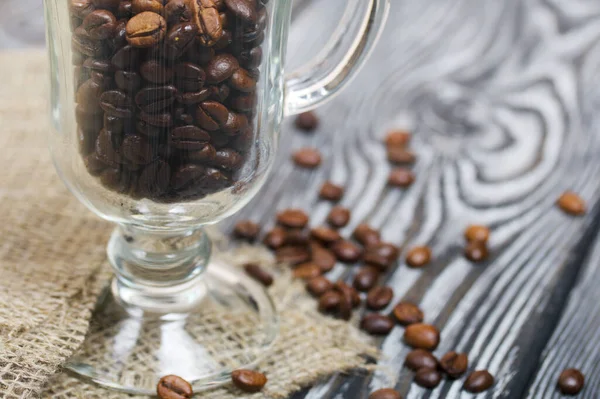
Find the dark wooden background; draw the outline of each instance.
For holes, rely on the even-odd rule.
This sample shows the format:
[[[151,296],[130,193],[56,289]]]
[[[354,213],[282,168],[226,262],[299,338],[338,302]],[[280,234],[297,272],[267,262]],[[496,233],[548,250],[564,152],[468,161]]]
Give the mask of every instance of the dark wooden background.
[[[342,204],[353,209],[353,218],[346,234],[364,220],[383,230],[384,238],[405,248],[423,243],[433,247],[434,262],[424,270],[410,270],[402,262],[386,276],[397,297],[420,303],[428,321],[442,329],[442,342],[436,354],[452,350],[468,352],[472,369],[488,368],[496,377],[496,386],[477,398],[559,398],[555,385],[559,372],[566,367],[579,367],[587,377],[587,386],[578,398],[600,398],[600,241],[596,238],[600,221],[596,205],[600,192],[600,3],[596,0],[393,0],[390,22],[367,67],[336,100],[319,109],[323,124],[313,136],[295,132],[289,119],[284,126],[278,164],[265,188],[239,216],[270,224],[275,210],[293,205],[310,211],[313,224],[321,224],[331,205],[317,201],[318,186],[329,178],[348,188]],[[472,398],[461,390],[461,382],[445,382],[432,392],[411,384],[412,374],[401,367],[408,348],[402,344],[402,328],[398,327],[380,343],[384,354],[378,373],[335,377],[293,398],[364,398],[374,389],[395,385],[406,398]],[[297,2],[290,46],[290,65],[297,65],[320,48],[341,14],[344,0],[306,0]],[[43,18],[40,0],[0,0],[0,49],[43,45]],[[419,156],[416,182],[408,191],[385,187],[389,168],[381,141],[389,128],[408,128],[415,133],[413,147]],[[492,226],[491,257],[483,264],[471,264],[461,255],[463,229],[471,222]],[[553,202],[566,188],[577,191],[589,202],[591,212],[584,218],[570,218],[556,209]],[[307,145],[320,147],[326,159],[322,167],[312,172],[295,169],[288,159],[293,150]],[[354,269],[338,265],[330,277],[351,277]]]

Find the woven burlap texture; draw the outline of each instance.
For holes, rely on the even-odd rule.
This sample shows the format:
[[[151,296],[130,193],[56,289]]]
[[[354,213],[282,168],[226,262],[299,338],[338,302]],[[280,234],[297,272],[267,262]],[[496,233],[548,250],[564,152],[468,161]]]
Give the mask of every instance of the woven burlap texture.
[[[47,149],[47,138],[50,127],[47,117],[47,61],[44,51],[0,53],[0,125],[4,130],[0,140],[3,154],[0,160],[0,273],[0,398],[112,398],[131,397],[84,384],[65,374],[56,374],[64,363],[83,343],[96,299],[110,275],[106,261],[105,248],[112,226],[89,212],[68,192],[55,173]],[[270,290],[277,302],[280,319],[280,336],[259,368],[269,376],[269,382],[264,392],[251,396],[282,398],[294,391],[340,370],[347,370],[365,365],[365,355],[376,356],[376,351],[367,338],[349,324],[321,316],[299,282],[293,282],[285,271]],[[241,247],[219,255],[235,265],[254,260],[269,266],[272,262],[270,255],[263,247]],[[201,397],[222,399],[244,397],[242,393],[228,386],[205,393]]]

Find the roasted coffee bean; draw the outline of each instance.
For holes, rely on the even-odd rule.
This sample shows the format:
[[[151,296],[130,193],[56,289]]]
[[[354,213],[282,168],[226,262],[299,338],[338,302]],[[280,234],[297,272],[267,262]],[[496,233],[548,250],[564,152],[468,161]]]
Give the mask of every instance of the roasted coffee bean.
[[[308,280],[306,287],[307,291],[313,295],[319,297],[325,293],[333,289],[333,283],[326,278],[322,276],[317,276]]]
[[[336,291],[328,291],[321,295],[319,299],[319,303],[318,308],[320,312],[327,313],[333,313],[338,309],[342,299],[342,294]]]
[[[315,148],[304,148],[297,151],[293,154],[293,159],[296,165],[304,168],[311,169],[318,167],[321,163],[321,155],[319,151]]]
[[[145,165],[150,163],[158,157],[153,147],[143,135],[129,135],[123,140],[122,147],[122,153],[125,159],[134,165]]]
[[[97,138],[98,134],[94,131],[85,131],[79,127],[77,130],[78,143],[79,145],[79,150],[82,155],[87,155],[93,151],[94,151]]]
[[[321,271],[318,266],[311,262],[306,262],[308,263],[303,263],[294,268],[293,273],[293,277],[301,279],[308,280],[321,275]]]
[[[368,291],[375,286],[379,277],[379,270],[371,266],[367,266],[360,269],[356,275],[353,281],[353,287],[359,291],[364,292]]]
[[[143,121],[150,125],[161,128],[171,127],[173,124],[172,114],[166,112],[160,113],[147,113],[143,111],[138,112],[138,117]]]
[[[480,225],[469,225],[465,231],[464,235],[467,242],[475,242],[485,244],[489,240],[490,231],[488,227]]]
[[[122,19],[129,19],[132,15],[132,5],[131,1],[120,1],[117,11],[117,15],[116,13],[117,18]]]
[[[95,108],[89,110],[78,104],[75,110],[76,119],[78,126],[87,131],[94,131],[98,132],[102,128],[103,124],[103,115],[102,110],[99,106]]]
[[[210,135],[202,129],[192,125],[191,125],[174,128],[171,132],[169,141],[174,148],[188,150],[201,150],[205,148],[207,143],[210,141]]]
[[[319,266],[322,272],[324,273],[328,272],[332,270],[336,263],[336,258],[334,254],[330,250],[317,246],[318,247],[313,247],[312,252],[312,262]]]
[[[257,14],[255,6],[253,4],[254,2],[246,0],[225,0],[225,3],[228,9],[232,12],[235,17],[240,19],[248,23],[252,24],[256,24],[257,20]]]
[[[171,185],[176,189],[181,189],[186,188],[199,182],[203,180],[206,175],[207,170],[204,166],[193,164],[186,164],[188,165],[183,165],[176,170],[172,177]]]
[[[488,252],[487,248],[484,243],[474,242],[469,242],[465,248],[464,252],[466,258],[473,262],[480,262],[484,260],[488,257]]]
[[[468,367],[468,358],[466,354],[462,353],[457,353],[452,351],[445,354],[440,360],[440,366],[449,377],[454,378],[458,378],[463,375],[466,371]]]
[[[69,0],[69,10],[72,15],[82,20],[88,15],[96,9],[94,3],[90,0]]]
[[[183,196],[196,198],[217,192],[230,184],[229,179],[219,171],[212,168],[208,168],[200,165],[193,164],[181,165],[178,170],[173,174],[171,185]]]
[[[311,256],[310,251],[306,247],[300,246],[286,246],[276,249],[275,256],[278,262],[283,263],[288,263],[292,265],[296,265],[301,264],[310,260]]]
[[[274,227],[271,231],[266,234],[262,242],[267,246],[272,249],[277,249],[281,247],[285,244],[286,234],[285,230],[280,227]]]
[[[137,119],[135,128],[136,132],[144,135],[150,137],[155,137],[162,136],[164,133],[164,129],[160,127],[151,125],[142,120],[138,120]]]
[[[203,68],[196,64],[188,62],[177,64],[174,70],[175,74],[176,84],[179,89],[188,92],[196,92],[203,88],[206,79],[206,75]]]
[[[249,50],[245,50],[241,52],[238,58],[241,65],[246,68],[254,68],[259,67],[262,61],[263,55],[262,49],[260,47],[256,47]]]
[[[373,392],[369,395],[368,399],[402,399],[401,395],[396,391],[394,389],[388,388],[383,388],[385,389],[380,389]]]
[[[195,24],[188,22],[184,22],[170,27],[164,39],[164,49],[165,53],[168,58],[175,58],[180,57],[194,42],[198,31]]]
[[[307,214],[303,211],[299,209],[287,209],[277,214],[277,222],[283,226],[290,228],[304,228],[308,223],[309,219]]]
[[[288,229],[286,232],[285,244],[295,246],[293,245],[303,246],[307,246],[309,243],[309,234],[307,230],[301,229]]]
[[[116,167],[122,162],[122,158],[120,152],[117,150],[121,143],[117,143],[116,134],[104,129],[100,131],[97,139],[95,149],[96,154],[100,160],[106,164],[111,166]]]
[[[80,110],[80,113],[94,114],[98,114],[101,110],[100,105],[100,96],[102,95],[103,89],[102,85],[95,81],[91,79],[89,79],[81,85],[77,91],[76,96],[76,101]]]
[[[175,102],[177,90],[173,85],[166,85],[164,86],[153,86],[147,87],[137,92],[135,99],[135,101],[139,109],[147,113],[156,113],[162,111],[171,106]],[[209,138],[207,133],[205,133],[206,137],[207,142]]]
[[[350,320],[352,316],[352,311],[355,306],[353,303],[353,297],[351,291],[346,289],[340,290],[338,286],[339,280],[335,287],[341,295],[340,302],[338,308],[338,317],[344,320]]]
[[[157,160],[144,168],[141,173],[138,179],[138,191],[142,197],[155,197],[164,193],[168,188],[170,182],[171,172],[171,168],[169,164],[161,160]]]
[[[351,213],[349,209],[339,206],[334,206],[330,212],[327,218],[328,223],[332,226],[337,228],[341,228],[346,226],[350,222]]]
[[[378,267],[383,270],[389,268],[397,259],[399,255],[399,249],[394,245],[389,243],[382,242],[370,245],[367,248],[364,255],[364,261],[368,264]]]
[[[353,238],[366,247],[369,247],[380,243],[380,233],[367,224],[363,223],[357,226],[352,234]]]
[[[361,328],[370,334],[375,335],[385,335],[389,333],[394,327],[394,323],[392,319],[387,316],[379,314],[372,313],[364,316],[361,322]]]
[[[256,93],[240,93],[230,99],[230,104],[233,109],[237,111],[244,112],[248,112],[254,110],[257,104],[257,97]]]
[[[404,365],[411,370],[416,371],[422,368],[435,369],[438,367],[438,362],[434,355],[430,352],[422,349],[415,349],[408,353],[405,359]]]
[[[257,371],[240,369],[241,370],[234,370],[231,375],[233,384],[242,391],[251,393],[255,392],[259,392],[267,383],[267,377],[263,374]]]
[[[178,92],[176,98],[178,102],[185,105],[198,104],[206,100],[210,97],[211,93],[210,89],[205,87],[195,92]]]
[[[214,163],[216,156],[216,151],[213,146],[209,144],[205,144],[201,149],[196,150],[192,150],[186,151],[184,155],[189,161],[193,163],[210,164]]]
[[[431,351],[436,349],[440,340],[440,333],[434,326],[427,324],[418,323],[414,324],[411,324],[407,326],[404,332],[404,341],[410,346],[414,348],[426,349]]]
[[[138,14],[133,17],[127,22],[126,29],[126,38],[128,43],[134,47],[145,48],[155,46],[163,40],[166,34],[167,24],[163,17],[156,13],[147,11]]]
[[[229,117],[229,110],[225,106],[218,102],[214,101],[204,101],[198,106],[196,116],[199,125],[204,129],[210,131],[215,131],[219,129],[221,125],[225,124]]]
[[[216,56],[206,65],[205,69],[207,81],[210,84],[218,84],[230,78],[239,67],[239,63],[235,57],[230,54],[223,53]]]
[[[250,241],[254,241],[258,236],[260,232],[260,226],[256,223],[252,221],[248,220],[244,220],[236,223],[234,229],[234,233],[235,237],[246,240]]]
[[[424,246],[416,246],[411,249],[407,254],[406,258],[406,262],[409,267],[418,268],[422,268],[430,262],[431,258],[431,251],[428,247]]]
[[[403,147],[409,144],[411,139],[411,135],[409,132],[402,130],[394,130],[396,131],[391,131],[386,135],[385,142],[386,146],[391,147]]]
[[[272,275],[258,265],[256,264],[247,264],[243,267],[248,275],[265,286],[268,287],[272,285],[274,280]]]
[[[583,374],[577,369],[572,368],[570,369],[566,369],[563,371],[561,373],[558,380],[558,387],[561,392],[566,395],[575,395],[579,393],[583,388],[585,383],[585,379]]]
[[[240,154],[233,150],[228,148],[217,150],[213,165],[221,169],[228,171],[233,171],[239,169],[242,165],[245,159]]]
[[[231,92],[231,90],[227,84],[223,83],[223,84],[212,86],[210,86],[211,94],[209,98],[211,100],[212,100],[223,103],[226,101],[229,96]]]
[[[395,164],[412,164],[416,162],[416,157],[414,153],[402,147],[388,147],[387,152],[387,157],[389,161]]]
[[[424,320],[424,315],[422,311],[415,305],[411,303],[407,302],[400,302],[394,307],[393,313],[397,321],[402,325],[406,326],[411,324],[420,323]]]
[[[323,184],[320,189],[319,195],[321,199],[323,199],[335,202],[339,201],[343,196],[344,192],[344,188],[340,186],[328,181]]]
[[[157,394],[160,399],[190,399],[193,395],[193,391],[191,385],[185,380],[180,377],[173,375],[169,375],[161,378],[157,386]]]
[[[235,71],[234,71],[229,81],[232,88],[241,92],[253,92],[256,88],[257,82],[244,68],[239,68]]]
[[[478,370],[473,372],[468,376],[463,385],[463,389],[469,392],[474,393],[479,393],[485,391],[494,385],[494,377],[486,370]]]
[[[131,45],[126,45],[120,49],[115,53],[111,59],[112,65],[121,70],[129,70],[137,67],[139,60],[139,50]]]
[[[188,5],[188,0],[169,0],[165,5],[163,14],[166,20],[169,25],[176,24],[182,22],[190,22],[193,18],[191,9]]]
[[[317,128],[319,124],[319,120],[316,114],[312,111],[308,111],[300,114],[296,116],[295,123],[296,127],[301,130],[306,131],[313,131]]]
[[[113,35],[116,27],[116,18],[110,11],[104,10],[95,10],[85,17],[83,21],[82,26],[92,40],[103,40],[108,38]]]
[[[118,7],[119,6],[120,0],[92,0],[93,4],[98,8],[109,9],[113,9]]]
[[[425,388],[432,389],[438,386],[442,379],[442,375],[438,370],[429,368],[422,368],[417,370],[414,378],[415,383],[420,386]]]
[[[110,114],[104,114],[103,121],[103,127],[108,130],[116,134],[120,134],[124,132],[125,119],[109,115]],[[130,123],[128,121],[128,126]]]
[[[409,187],[415,181],[415,177],[412,171],[406,168],[394,168],[390,173],[388,177],[388,184],[391,186],[403,188]]]
[[[312,229],[311,232],[312,237],[326,245],[330,245],[334,243],[342,238],[340,234],[335,230],[331,228],[323,226],[324,227],[317,227]]]
[[[132,12],[135,14],[139,14],[143,12],[152,12],[158,14],[163,14],[163,0],[132,0]]]
[[[332,250],[338,260],[345,263],[355,263],[361,258],[362,254],[362,250],[358,246],[351,242],[346,240],[341,240],[332,245]]]
[[[103,110],[108,114],[112,116],[123,118],[131,118],[133,115],[132,108],[133,110],[133,103],[130,97],[126,93],[116,90],[111,90],[103,93],[100,98],[100,105]]]
[[[87,33],[82,27],[78,27],[73,34],[71,43],[73,51],[75,51],[90,57],[101,58],[105,56],[108,51],[108,48],[105,41],[100,41],[91,39]]]
[[[140,72],[143,78],[152,83],[159,84],[163,84],[168,82],[172,80],[173,74],[173,70],[165,65],[159,60],[151,60],[147,61],[141,65]]]
[[[361,301],[359,293],[353,288],[351,287],[343,281],[342,280],[338,280],[334,285],[334,289],[342,293],[344,293],[348,294],[349,298],[350,298],[352,307],[357,307],[360,303]]]
[[[199,32],[199,40],[202,45],[208,47],[214,46],[219,40],[223,34],[223,28],[219,14],[219,8],[215,0],[196,1],[192,0],[189,2],[193,17],[192,21],[197,25]]]
[[[92,153],[85,157],[84,161],[87,171],[93,176],[99,176],[103,171],[107,169],[107,164],[101,160],[95,152]]]
[[[570,191],[566,191],[561,195],[557,201],[558,206],[566,213],[571,215],[578,216],[585,214],[587,210],[586,202],[576,193]]]
[[[138,73],[130,71],[117,71],[115,74],[115,82],[118,88],[123,91],[127,93],[134,93],[141,87],[142,83],[141,77]]]
[[[372,288],[368,293],[366,302],[368,308],[372,310],[379,310],[383,309],[388,306],[392,299],[394,294],[393,290],[390,287],[382,286]]]
[[[127,45],[128,45],[127,38],[127,32],[126,28],[127,24],[127,20],[118,20],[116,24],[114,36],[107,40],[108,46],[110,50],[110,54],[112,54],[119,49]]]
[[[111,63],[107,60],[103,60],[91,58],[86,58],[83,64],[83,67],[92,71],[96,71],[105,74],[109,74],[113,72],[114,68]]]
[[[249,124],[248,118],[244,115],[233,112],[229,112],[228,118],[226,122],[221,126],[221,130],[228,135],[235,135],[239,132],[244,130],[248,128]]]

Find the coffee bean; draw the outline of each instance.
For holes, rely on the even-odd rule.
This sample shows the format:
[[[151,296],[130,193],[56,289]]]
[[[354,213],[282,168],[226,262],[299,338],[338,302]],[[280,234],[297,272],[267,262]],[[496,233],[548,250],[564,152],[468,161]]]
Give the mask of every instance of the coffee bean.
[[[485,244],[489,240],[490,231],[488,227],[480,225],[469,225],[465,231],[464,235],[467,242],[475,242]]]
[[[244,268],[247,274],[254,279],[259,282],[263,285],[267,287],[271,286],[273,283],[273,276],[265,270],[256,264],[245,264]]]
[[[441,373],[438,370],[429,368],[422,368],[417,370],[413,380],[420,386],[425,388],[432,389],[438,386],[441,381],[442,377]]]
[[[118,19],[127,19],[131,17],[132,15],[132,5],[131,1],[120,1],[117,11],[116,15]]]
[[[341,235],[335,230],[328,227],[318,227],[311,229],[311,235],[312,237],[326,245],[330,245],[341,239]]]
[[[418,246],[411,249],[407,254],[406,258],[406,262],[409,267],[418,268],[422,268],[430,262],[431,258],[431,251],[428,247],[424,246]]]
[[[358,246],[351,242],[346,240],[341,240],[332,245],[332,250],[338,260],[344,263],[355,263],[361,258],[362,254],[362,250]]]
[[[132,12],[135,14],[139,14],[143,12],[152,12],[158,14],[163,14],[163,0],[132,0]]]
[[[122,147],[122,153],[125,159],[134,165],[147,165],[156,159],[157,154],[155,153],[155,149],[144,136],[138,135],[129,135],[123,140]]]
[[[108,114],[112,116],[123,118],[131,118],[133,114],[133,103],[131,98],[127,94],[117,90],[110,90],[103,93],[100,98],[100,107]]]
[[[203,68],[196,64],[188,62],[178,63],[174,69],[176,84],[180,90],[187,92],[198,92],[204,85],[206,78],[205,72]]]
[[[228,9],[232,12],[235,17],[240,19],[248,23],[252,24],[256,24],[257,20],[257,13],[255,8],[250,1],[244,0],[225,0],[225,3]]]
[[[114,133],[105,129],[103,129],[99,132],[95,147],[95,152],[99,159],[107,165],[111,166],[116,167],[122,162],[122,157],[119,151],[120,144],[118,145],[115,143],[119,140],[114,137],[118,136]]]
[[[111,59],[113,66],[119,69],[124,70],[128,70],[137,66],[139,61],[139,50],[133,46],[127,45],[120,49],[115,53]]]
[[[407,302],[400,302],[394,307],[393,313],[397,321],[402,325],[406,326],[411,324],[420,323],[424,320],[424,315],[422,311],[415,305],[411,303]]]
[[[311,257],[311,253],[306,247],[300,246],[284,246],[286,247],[281,247],[276,250],[275,256],[278,262],[283,263],[288,263],[292,265],[297,265],[309,261]]]
[[[97,8],[110,9],[118,8],[120,0],[92,0],[93,3]]]
[[[308,246],[309,242],[309,234],[307,230],[301,229],[287,229],[285,237],[285,245],[296,246]]]
[[[143,12],[134,16],[127,22],[126,29],[126,38],[130,45],[135,47],[146,48],[151,47],[162,41],[166,33],[167,24],[163,17],[156,13],[152,12]]]
[[[558,206],[566,213],[571,215],[578,216],[585,214],[587,210],[586,202],[576,193],[570,191],[566,191],[561,195],[557,201]]]
[[[395,245],[388,243],[383,242],[379,242],[379,243],[368,246],[365,252],[364,256],[364,260],[367,264],[375,266],[383,270],[385,270],[391,266],[397,259],[399,255],[399,249]]]
[[[173,375],[167,375],[169,376],[162,377],[158,383],[157,388],[157,394],[160,399],[190,399],[193,395],[193,391],[191,385],[186,381],[180,377]]]
[[[306,287],[307,291],[313,295],[319,297],[329,291],[333,289],[333,283],[326,278],[322,276],[317,276],[308,280]]]
[[[249,220],[244,220],[236,223],[234,229],[234,234],[237,238],[244,239],[250,241],[254,241],[260,233],[260,228],[258,224],[253,222]]]
[[[256,93],[251,93],[243,94],[245,93],[240,93],[235,96],[229,101],[232,108],[238,111],[243,112],[247,112],[252,111],[256,107],[257,103],[257,97]]]
[[[232,88],[241,92],[253,92],[256,88],[257,81],[243,68],[240,68],[234,71],[230,79],[230,83]]]
[[[319,119],[314,112],[309,111],[300,114],[296,116],[295,123],[296,127],[301,130],[306,131],[314,131],[318,127],[319,123]]]
[[[327,313],[332,313],[337,311],[342,299],[342,294],[336,291],[328,291],[321,295],[319,302],[318,308],[320,312]]]
[[[167,190],[170,182],[171,173],[171,169],[169,164],[161,160],[157,160],[144,168],[141,173],[138,179],[138,185],[137,190],[141,197],[154,197],[159,196]]]
[[[342,280],[338,280],[334,285],[334,289],[342,293],[348,294],[349,298],[351,299],[351,303],[352,307],[357,307],[360,303],[361,301],[359,293],[353,288],[351,287],[343,281]]]
[[[326,200],[336,202],[340,200],[343,196],[344,192],[344,188],[340,186],[328,181],[321,186],[319,194],[320,198]]]
[[[378,286],[380,287],[375,287],[370,290],[367,295],[367,299],[366,303],[368,308],[374,310],[379,310],[383,309],[388,306],[392,299],[394,294],[393,290],[389,287],[383,286]]]
[[[186,151],[184,156],[194,163],[209,164],[213,164],[216,157],[216,151],[213,146],[209,144],[205,144],[201,149],[195,150]]]
[[[303,280],[308,280],[321,275],[321,271],[319,267],[315,264],[310,262],[300,264],[293,270],[293,274],[294,278],[305,279]]]
[[[105,56],[109,52],[108,47],[105,41],[100,41],[91,39],[86,31],[82,27],[78,27],[74,32],[72,36],[71,46],[74,51],[78,52],[90,57],[101,58]]]
[[[219,13],[217,1],[213,0],[197,1],[190,1],[190,7],[192,11],[193,21],[197,26],[199,31],[199,39],[201,44],[206,47],[210,47],[215,45],[219,41],[223,34],[223,27]]]
[[[431,351],[435,349],[440,342],[440,333],[437,328],[429,324],[417,323],[415,324],[409,324],[404,331],[404,342],[413,347],[414,348],[426,349]]]
[[[468,358],[466,354],[462,353],[457,353],[452,351],[445,354],[440,360],[440,366],[449,377],[454,378],[458,378],[463,375],[466,371],[468,367]]]
[[[493,386],[494,382],[494,377],[486,370],[478,370],[473,372],[468,376],[463,385],[463,389],[469,392],[474,393],[479,393],[484,391],[488,389]]]
[[[335,285],[334,289],[336,289],[341,295],[340,303],[339,303],[337,316],[343,320],[347,321],[351,319],[353,311],[353,309],[355,306],[353,303],[353,296],[351,291],[346,289],[340,290],[338,289],[338,285],[339,281]]]
[[[236,58],[229,54],[219,54],[212,59],[205,68],[207,82],[211,84],[217,84],[223,82],[231,77],[235,71],[239,69],[239,64]]]
[[[172,80],[173,74],[173,70],[165,65],[159,60],[151,60],[146,62],[141,65],[140,72],[143,78],[152,83],[159,84],[164,84]]]
[[[179,57],[194,43],[198,31],[195,24],[188,22],[183,22],[170,27],[164,39],[164,51],[166,56],[171,59]]]
[[[390,173],[388,179],[388,184],[391,186],[403,188],[409,187],[414,182],[415,178],[413,172],[406,168],[394,168]]]
[[[267,381],[267,377],[263,374],[257,371],[240,369],[241,370],[234,370],[231,374],[233,384],[242,391],[251,393],[258,392],[266,385]]]
[[[240,64],[246,68],[254,68],[259,67],[262,61],[263,57],[263,53],[261,47],[255,47],[249,50],[243,50],[238,57]]]
[[[117,87],[121,90],[128,94],[136,92],[140,88],[142,84],[142,79],[140,75],[136,72],[124,71],[117,71],[115,74],[115,82]]]
[[[90,79],[85,82],[81,85],[77,91],[76,96],[76,101],[82,112],[89,113],[99,113],[100,109],[100,97],[103,92],[103,87],[98,83]]]
[[[199,126],[208,131],[214,131],[219,130],[220,126],[225,124],[229,118],[229,110],[225,106],[218,102],[214,101],[204,101],[198,106],[196,116]]]
[[[286,237],[286,233],[284,229],[280,227],[275,227],[269,232],[264,236],[263,243],[267,246],[272,249],[276,249],[281,247],[284,245]]]
[[[585,379],[583,374],[579,370],[572,368],[563,370],[561,373],[558,380],[558,387],[561,392],[566,395],[575,395],[579,393],[583,388],[585,383]]]
[[[172,114],[166,112],[160,113],[147,113],[143,111],[138,112],[138,117],[143,121],[150,125],[161,128],[171,127],[173,124]]]
[[[373,392],[369,395],[368,399],[402,399],[401,395],[396,391],[394,389],[388,388],[383,388],[385,389],[380,389]]]
[[[325,273],[331,271],[335,265],[337,260],[334,254],[329,250],[318,246],[312,248],[312,262],[316,264],[321,269],[322,273]]]
[[[404,365],[411,370],[416,371],[423,368],[434,369],[438,368],[438,362],[434,355],[430,352],[422,349],[415,349],[408,353],[405,359]]]
[[[318,167],[321,163],[321,154],[317,149],[313,148],[304,148],[294,152],[293,159],[296,164],[301,167],[311,169]]]
[[[387,157],[389,161],[395,164],[412,164],[416,162],[416,157],[414,153],[402,147],[388,147],[387,152]]]
[[[307,225],[309,220],[308,215],[304,211],[297,209],[287,209],[277,214],[277,221],[279,224],[289,228],[303,228]]]
[[[379,277],[379,270],[371,266],[367,266],[360,269],[356,275],[353,281],[353,287],[359,291],[364,292],[368,291],[375,286]]]
[[[352,234],[353,238],[363,245],[363,246],[368,247],[378,244],[380,241],[380,233],[368,225],[364,223],[357,226]]]
[[[166,20],[169,25],[178,23],[183,22],[187,22],[191,21],[193,17],[191,8],[187,5],[188,1],[186,0],[169,0],[164,7],[164,16]]]
[[[477,242],[471,242],[466,245],[464,253],[466,258],[473,262],[480,262],[484,260],[488,257],[488,252],[487,248],[484,244]]]
[[[372,313],[364,316],[361,322],[361,328],[370,334],[375,335],[385,335],[389,333],[394,327],[394,323],[391,318],[387,316],[379,314]]]
[[[156,113],[164,110],[172,105],[175,101],[175,96],[177,92],[176,88],[170,84],[165,86],[155,86],[147,87],[139,91],[138,92],[135,97],[135,101],[139,109],[147,113]],[[203,133],[207,136],[207,142],[209,138],[208,133]],[[193,126],[190,127],[200,131],[201,130]]]
[[[327,218],[328,223],[333,227],[340,228],[345,226],[350,222],[351,213],[349,209],[339,206],[334,206],[330,212]]]
[[[110,11],[104,10],[95,10],[85,17],[83,21],[82,26],[92,40],[103,40],[108,38],[114,34],[117,20],[115,16]]]
[[[409,132],[402,130],[393,130],[395,131],[390,131],[387,135],[385,139],[385,143],[387,147],[403,147],[409,144],[411,139],[411,135]]]
[[[82,20],[97,8],[95,6],[91,0],[69,0],[69,10],[72,15]]]

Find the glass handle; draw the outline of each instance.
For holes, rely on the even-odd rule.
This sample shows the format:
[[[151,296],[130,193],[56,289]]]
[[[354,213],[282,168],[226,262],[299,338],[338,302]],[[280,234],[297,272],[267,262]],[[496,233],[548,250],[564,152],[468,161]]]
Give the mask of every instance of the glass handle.
[[[286,76],[286,100],[285,115],[292,115],[307,111],[316,107],[330,99],[347,83],[354,77],[366,59],[380,35],[389,11],[390,0],[349,0],[343,17],[338,27],[325,47],[315,58],[298,70]],[[359,29],[355,36],[352,32],[358,25]]]

